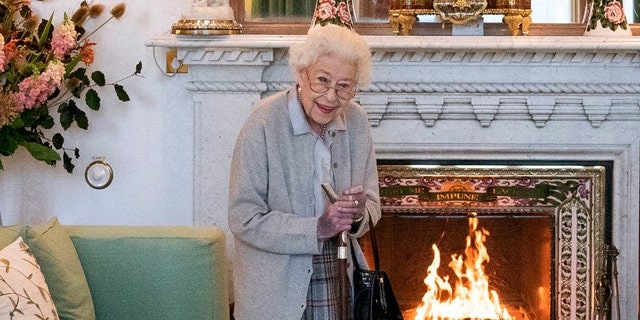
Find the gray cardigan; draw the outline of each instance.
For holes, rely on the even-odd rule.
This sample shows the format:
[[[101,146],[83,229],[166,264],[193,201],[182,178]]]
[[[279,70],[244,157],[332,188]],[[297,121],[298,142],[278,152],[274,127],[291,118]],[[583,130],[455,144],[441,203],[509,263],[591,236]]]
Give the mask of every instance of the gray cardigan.
[[[300,320],[305,308],[308,287],[312,270],[312,255],[320,253],[320,243],[317,237],[317,217],[314,217],[313,160],[313,149],[317,137],[311,133],[294,134],[287,105],[290,95],[295,95],[295,90],[289,90],[274,95],[261,101],[249,118],[240,133],[234,150],[230,177],[228,218],[235,244],[234,267],[235,318],[239,320],[268,319],[279,320]],[[350,232],[352,240],[361,236],[368,230],[367,218],[376,223],[381,215],[380,210],[376,160],[367,117],[363,109],[354,103],[340,109],[338,117],[346,124],[346,130],[336,130],[327,133],[334,135],[331,151],[337,193],[353,185],[363,184],[367,192],[365,219],[358,229]],[[351,241],[355,253],[362,258],[362,252],[356,241]]]

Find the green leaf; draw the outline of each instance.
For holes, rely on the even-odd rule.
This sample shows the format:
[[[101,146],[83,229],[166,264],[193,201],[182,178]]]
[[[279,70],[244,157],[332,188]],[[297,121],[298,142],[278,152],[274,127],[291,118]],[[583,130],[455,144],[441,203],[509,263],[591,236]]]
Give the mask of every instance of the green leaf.
[[[141,73],[142,66],[142,62],[140,60],[136,66],[134,74],[137,75]]]
[[[67,78],[75,68],[77,65],[81,60],[82,55],[77,55],[67,64],[65,66],[65,74]]]
[[[41,118],[40,125],[45,129],[51,129],[54,125],[54,119],[48,113]]]
[[[118,84],[114,84],[114,88],[118,97],[120,101],[127,102],[125,101],[130,101],[130,99],[123,86]]]
[[[70,127],[73,122],[75,121],[78,127],[82,129],[87,130],[89,125],[87,116],[85,112],[78,108],[74,100],[70,100],[66,103],[61,104],[58,110],[60,114],[60,122],[63,128],[66,130]]]
[[[52,138],[53,146],[57,149],[61,149],[63,146],[64,142],[64,138],[60,133],[56,133]]]
[[[106,83],[104,74],[101,71],[97,70],[99,71],[94,71],[91,75],[92,80],[99,86],[104,86]]]
[[[0,155],[7,156],[12,155],[17,149],[19,145],[18,144],[14,139],[11,139],[5,142],[7,143],[1,146],[0,147]]]
[[[32,109],[27,109],[22,112],[19,116],[22,120],[25,127],[32,127],[36,125],[36,122],[39,117],[39,110],[36,108]]]
[[[66,152],[64,152],[63,157],[63,166],[66,171],[71,174],[73,171],[75,167],[75,165],[73,165],[71,157],[68,156]]]
[[[75,78],[79,80],[83,85],[87,86],[91,84],[91,82],[87,76],[87,69],[83,68],[78,68],[77,70],[71,73],[68,77],[69,78]]]
[[[81,83],[85,85],[89,85],[90,84],[90,80],[89,79],[86,75],[86,68],[78,68],[78,69],[72,72],[68,77],[71,78],[77,78]]]
[[[101,101],[99,96],[97,92],[93,89],[89,89],[85,95],[85,99],[87,106],[91,109],[97,112],[100,108],[100,103]]]
[[[60,113],[64,112],[68,110],[68,104],[65,102],[61,103],[58,107],[58,112]],[[70,101],[72,101],[71,99]]]
[[[51,31],[51,26],[52,26],[51,22],[54,16],[53,11],[50,17],[40,36],[38,45],[41,46],[43,45],[48,38]]]
[[[57,111],[60,113],[60,123],[64,130],[66,130],[70,127],[73,122],[74,118],[73,114],[67,103],[62,103]],[[72,102],[73,100],[69,101]]]
[[[18,142],[15,137],[16,133],[14,128],[6,126],[0,128],[0,155],[7,156],[11,155],[17,150],[18,146]]]
[[[89,125],[88,120],[88,119],[85,112],[77,108],[74,116],[76,123],[77,124],[79,128],[86,130],[87,130]]]
[[[20,145],[26,148],[30,153],[36,160],[44,161],[50,163],[53,161],[60,160],[60,155],[52,149],[41,144],[36,142],[21,142]]]
[[[25,123],[23,119],[19,117],[15,119],[14,119],[12,123],[10,125],[12,128],[17,129],[21,128],[25,126]]]
[[[1,159],[0,162],[0,170],[3,170],[3,167]]]
[[[89,86],[90,85],[90,81],[86,74],[86,69],[84,68],[79,68],[72,73],[66,78],[70,79],[74,79],[78,82],[74,84],[75,86],[72,90],[72,92],[73,96],[77,98],[81,98],[81,94],[83,91],[85,86]]]

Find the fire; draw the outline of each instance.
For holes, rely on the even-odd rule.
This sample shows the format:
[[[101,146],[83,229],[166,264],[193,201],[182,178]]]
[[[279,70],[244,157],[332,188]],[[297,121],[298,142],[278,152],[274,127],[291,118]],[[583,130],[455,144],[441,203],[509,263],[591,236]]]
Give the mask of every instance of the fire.
[[[457,278],[454,289],[449,282],[449,276],[439,277],[438,272],[440,261],[440,253],[438,247],[433,243],[434,260],[428,268],[428,273],[424,281],[428,290],[422,298],[423,304],[415,310],[416,312],[415,320],[468,319],[512,319],[506,308],[501,306],[498,295],[494,290],[489,290],[489,281],[484,272],[484,264],[490,260],[484,244],[489,233],[483,228],[477,231],[478,221],[477,217],[469,217],[469,233],[466,238],[466,246],[464,256],[453,254],[449,266],[454,272]]]

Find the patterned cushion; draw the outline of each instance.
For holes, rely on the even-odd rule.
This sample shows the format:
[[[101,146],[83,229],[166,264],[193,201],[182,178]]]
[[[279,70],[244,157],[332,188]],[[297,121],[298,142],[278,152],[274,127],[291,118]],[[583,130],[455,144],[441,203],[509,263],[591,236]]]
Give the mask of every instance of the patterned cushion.
[[[37,262],[26,243],[19,237],[18,239],[0,251],[0,296],[0,319],[45,319],[54,320],[59,319],[48,288],[43,275]]]

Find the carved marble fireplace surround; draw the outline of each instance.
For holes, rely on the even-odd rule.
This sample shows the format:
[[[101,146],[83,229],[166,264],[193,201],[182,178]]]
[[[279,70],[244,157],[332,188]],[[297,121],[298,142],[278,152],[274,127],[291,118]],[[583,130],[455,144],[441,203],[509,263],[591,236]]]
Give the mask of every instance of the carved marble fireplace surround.
[[[613,161],[612,242],[621,251],[617,260],[621,319],[634,319],[638,317],[640,152],[640,37],[473,37],[367,36],[373,55],[372,85],[361,89],[356,98],[368,113],[379,159],[428,160],[432,162],[461,160],[486,161],[527,161],[541,164],[560,161]],[[226,230],[227,178],[235,137],[254,105],[260,98],[291,86],[293,78],[287,64],[287,49],[291,44],[302,40],[302,36],[273,36],[241,35],[209,37],[163,35],[150,40],[148,46],[177,50],[178,58],[189,67],[188,81],[185,89],[191,93],[194,112],[194,224],[199,225],[217,225]],[[228,241],[230,256],[233,252],[232,241]]]

